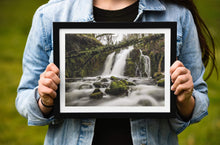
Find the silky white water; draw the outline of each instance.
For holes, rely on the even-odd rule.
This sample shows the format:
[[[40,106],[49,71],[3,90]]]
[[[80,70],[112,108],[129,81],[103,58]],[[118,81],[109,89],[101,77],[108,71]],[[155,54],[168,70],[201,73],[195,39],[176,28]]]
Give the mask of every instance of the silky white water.
[[[120,77],[124,75],[125,66],[126,64],[126,60],[129,55],[129,54],[134,48],[133,46],[129,46],[128,49],[124,49],[120,51],[121,52],[116,55],[116,56],[114,65],[110,74],[110,76],[115,76]]]
[[[124,76],[124,73],[126,65],[126,60],[134,48],[133,46],[129,46],[128,48],[122,49],[119,53],[113,52],[108,55],[105,60],[103,73],[100,76],[92,77],[77,78],[71,82],[66,82],[66,105],[69,106],[164,106],[164,88],[156,86],[155,82],[150,76],[151,70],[151,66],[150,59],[147,55],[143,55],[142,51],[140,49],[140,64],[142,58],[144,62],[144,70],[148,77],[142,77],[142,74],[136,77],[128,77]],[[105,89],[109,87],[112,80],[109,78],[112,76],[118,77],[120,79],[126,80],[135,84],[135,86],[129,86],[128,92],[126,95],[116,96],[105,93]],[[99,90],[103,93],[103,98],[99,99],[91,99],[90,96],[96,88],[93,84],[100,81],[103,86]],[[102,79],[105,79],[105,82],[102,82]]]

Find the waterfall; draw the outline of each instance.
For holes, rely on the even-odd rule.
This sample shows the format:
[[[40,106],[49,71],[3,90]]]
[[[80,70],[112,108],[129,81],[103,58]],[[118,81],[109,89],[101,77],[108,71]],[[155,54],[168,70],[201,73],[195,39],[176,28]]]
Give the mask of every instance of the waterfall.
[[[116,56],[114,65],[110,74],[110,75],[115,76],[122,76],[124,75],[124,71],[126,64],[126,60],[128,56],[130,53],[134,48],[133,46],[129,46],[128,49],[124,49],[120,51],[121,52],[116,55]]]
[[[143,63],[144,61],[144,72],[146,73],[148,78],[151,77],[151,64],[149,56],[145,55],[143,55],[141,48],[140,51],[140,62],[141,64],[141,59],[144,59]]]
[[[104,65],[104,70],[102,74],[102,76],[105,76],[110,74],[111,72],[112,65],[114,61],[115,52],[112,53],[108,55],[104,64],[105,66]]]
[[[116,53],[114,52],[108,55],[104,64],[104,70],[102,74],[102,76],[124,76],[124,72],[126,65],[126,60],[129,56],[130,52],[135,48],[132,46],[130,46],[126,49],[121,50],[118,54],[114,54]],[[138,76],[143,77],[143,73],[147,73],[146,74],[149,79],[151,76],[151,64],[149,56],[145,55],[143,55],[143,53],[141,49],[139,49],[140,51],[140,64],[144,63],[144,72],[140,71],[142,70],[140,66],[137,66],[136,70],[136,76]],[[138,75],[137,73],[138,71],[139,73]]]
[[[128,49],[125,49],[121,50],[115,57],[115,52],[112,53],[108,55],[104,64],[105,66],[104,65],[104,70],[102,74],[102,76],[108,76],[106,75],[117,76],[122,76],[124,75],[124,71],[126,64],[126,60],[130,53],[134,48],[133,46],[129,46]],[[114,61],[114,65],[113,63]]]

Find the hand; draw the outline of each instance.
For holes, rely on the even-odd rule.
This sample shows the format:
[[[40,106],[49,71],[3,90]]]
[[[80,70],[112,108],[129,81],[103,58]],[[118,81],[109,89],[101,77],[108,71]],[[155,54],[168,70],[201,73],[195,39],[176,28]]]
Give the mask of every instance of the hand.
[[[52,109],[53,108],[48,108],[43,105],[52,106],[54,105],[54,100],[56,97],[57,96],[56,91],[60,82],[59,74],[59,70],[55,64],[54,63],[50,63],[47,67],[45,71],[40,75],[40,80],[38,82],[38,90],[40,97],[40,102],[39,100],[38,104],[42,112],[45,114],[49,113]]]
[[[195,101],[192,95],[193,89],[194,88],[193,81],[190,70],[189,70],[179,61],[175,61],[173,65],[172,65],[170,69],[171,79],[173,84],[171,87],[171,89],[177,97],[177,107],[179,111],[181,116],[185,119],[189,119],[193,111],[195,103]]]

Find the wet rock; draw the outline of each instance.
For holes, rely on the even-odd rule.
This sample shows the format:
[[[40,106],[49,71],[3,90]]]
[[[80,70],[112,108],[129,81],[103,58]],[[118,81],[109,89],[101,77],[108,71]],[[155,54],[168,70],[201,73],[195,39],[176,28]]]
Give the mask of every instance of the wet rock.
[[[99,80],[101,79],[101,76],[99,76],[95,77]]]
[[[100,80],[102,81],[100,82],[108,82],[108,79],[104,78]]]
[[[138,103],[138,105],[145,106],[152,106],[153,105],[151,101],[149,100],[141,99],[143,100],[139,100]]]
[[[71,85],[68,83],[66,83],[65,86],[65,91],[68,92],[71,90]]]
[[[128,85],[131,86],[136,86],[135,83],[131,82],[128,82]]]
[[[156,72],[155,74],[154,72],[153,78],[156,82],[157,81],[163,78],[164,78],[164,74],[163,74],[160,72]]]
[[[93,85],[97,88],[101,88],[102,83],[100,82],[94,82]]]
[[[95,89],[92,94],[91,93],[89,97],[92,99],[102,99],[103,97],[103,93],[99,90],[101,89]]]
[[[120,81],[116,80],[114,81],[112,81],[110,85],[110,88],[105,90],[105,91],[107,94],[119,96],[120,95],[127,95],[128,93],[128,89],[129,89],[127,85],[126,86],[126,82],[125,84],[121,79]]]
[[[164,79],[159,80],[157,82],[158,86],[163,87],[164,87]]]
[[[102,88],[106,88],[109,87],[110,84],[108,83],[102,83]]]
[[[92,84],[97,88],[107,88],[109,85],[109,83],[96,82]]]
[[[120,79],[114,76],[111,76],[110,79],[114,81],[118,80]]]
[[[121,80],[125,85],[130,86],[135,86],[135,83],[131,82],[128,81],[124,79],[125,80]]]

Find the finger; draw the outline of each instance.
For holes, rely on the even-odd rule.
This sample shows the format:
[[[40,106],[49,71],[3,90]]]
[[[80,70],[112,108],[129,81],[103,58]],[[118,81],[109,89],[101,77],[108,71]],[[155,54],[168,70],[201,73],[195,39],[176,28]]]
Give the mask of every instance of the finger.
[[[188,90],[189,91],[184,91],[180,93],[177,97],[177,102],[180,104],[184,103],[187,99],[188,101],[192,95],[192,91]]]
[[[44,97],[49,95],[52,99],[55,99],[57,95],[56,91],[55,91],[52,89],[43,85],[44,84],[39,84],[38,91],[41,97]]]
[[[176,68],[176,70],[171,74],[171,78],[172,82],[176,82],[174,81],[176,80],[178,76],[183,75],[189,73],[189,70],[187,68],[183,67],[180,67]]]
[[[50,71],[54,72],[56,75],[59,75],[59,70],[57,66],[53,63],[50,63],[47,67],[45,71],[47,72]]]
[[[56,91],[58,87],[57,86],[52,79],[47,78],[43,78],[45,79],[42,79],[40,83],[44,86],[45,86],[54,90],[55,91]]]
[[[177,86],[179,86],[179,85],[184,83],[188,81],[189,79],[190,78],[186,76],[188,75],[179,75],[174,82],[175,83],[171,86],[171,90],[174,91],[176,90]]]
[[[60,79],[57,74],[52,71],[47,71],[49,72],[45,72],[44,75],[45,78],[52,79],[55,84],[58,85],[60,83]]]
[[[177,61],[174,62],[170,68],[170,74],[171,74],[179,67],[184,67],[183,63],[177,60]]]
[[[178,85],[174,93],[175,95],[179,95],[180,94],[184,91],[190,91],[190,93],[193,89],[193,83],[191,81],[187,81],[186,83]]]

